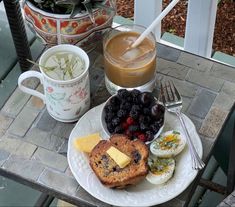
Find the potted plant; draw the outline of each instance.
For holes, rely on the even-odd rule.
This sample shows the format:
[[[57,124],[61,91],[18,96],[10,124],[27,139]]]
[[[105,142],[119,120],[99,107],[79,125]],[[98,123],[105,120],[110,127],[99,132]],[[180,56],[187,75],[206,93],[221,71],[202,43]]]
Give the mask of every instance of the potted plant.
[[[86,51],[90,51],[95,47],[97,42],[101,39],[103,34],[105,30],[111,26],[113,18],[116,13],[116,5],[115,0],[24,0],[23,4],[23,8],[26,21],[29,25],[46,45],[51,46],[59,44],[72,44],[77,45],[81,47]]]

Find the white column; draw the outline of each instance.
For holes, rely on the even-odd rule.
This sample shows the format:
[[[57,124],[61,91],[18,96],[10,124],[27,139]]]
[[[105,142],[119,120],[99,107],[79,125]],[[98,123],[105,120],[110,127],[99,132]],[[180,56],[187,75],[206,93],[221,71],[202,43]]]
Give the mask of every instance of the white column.
[[[134,23],[137,24],[142,25],[146,27],[148,27],[159,14],[161,13],[162,9],[162,0],[135,0],[134,11]],[[154,32],[155,34],[156,40],[159,41],[161,36],[161,24],[159,24],[156,28]]]
[[[214,31],[215,22],[216,18],[217,6],[217,0],[189,0],[188,3],[187,19],[186,24],[186,28],[184,44],[184,48],[185,50],[198,55],[206,57],[211,57]]]

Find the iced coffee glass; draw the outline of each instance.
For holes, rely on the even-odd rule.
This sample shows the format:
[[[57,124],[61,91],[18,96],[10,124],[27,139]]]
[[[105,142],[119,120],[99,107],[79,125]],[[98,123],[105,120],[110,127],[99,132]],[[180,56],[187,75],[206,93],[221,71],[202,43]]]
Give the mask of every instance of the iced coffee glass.
[[[111,94],[114,94],[118,90],[122,88],[132,89],[135,88],[142,91],[152,91],[154,87],[155,83],[156,61],[156,41],[154,35],[151,33],[144,39],[140,45],[133,49],[131,46],[139,36],[146,28],[142,26],[138,25],[122,25],[117,27],[110,30],[105,36],[103,41],[104,57],[105,81],[106,87]]]

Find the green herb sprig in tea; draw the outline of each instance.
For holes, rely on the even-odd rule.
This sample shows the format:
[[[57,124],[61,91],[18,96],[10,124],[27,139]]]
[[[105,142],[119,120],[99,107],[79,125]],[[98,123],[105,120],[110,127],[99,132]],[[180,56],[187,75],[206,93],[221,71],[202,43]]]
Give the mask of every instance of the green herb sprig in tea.
[[[53,79],[58,80],[70,80],[75,78],[82,74],[85,69],[85,63],[83,59],[76,54],[72,52],[62,51],[54,53],[50,56],[44,61],[43,65],[40,65],[36,63],[29,60],[32,63],[37,65],[42,68],[42,69],[47,75]]]
[[[61,51],[51,55],[47,59],[44,63],[43,71],[50,77],[57,80],[69,80],[73,79],[78,76],[84,71],[85,67],[85,63],[83,59],[76,54],[71,52],[66,52]]]

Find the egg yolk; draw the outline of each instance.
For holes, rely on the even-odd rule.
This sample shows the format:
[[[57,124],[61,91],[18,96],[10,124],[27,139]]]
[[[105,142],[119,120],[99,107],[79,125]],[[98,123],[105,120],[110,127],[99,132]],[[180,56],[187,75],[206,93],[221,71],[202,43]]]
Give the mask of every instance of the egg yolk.
[[[179,144],[180,139],[179,141],[178,136],[177,134],[170,134],[166,136],[159,142],[159,144],[161,149],[165,150],[173,148],[176,148]]]
[[[157,159],[153,161],[152,159],[152,164],[150,166],[150,170],[153,174],[158,175],[164,174],[165,172],[169,171],[169,167],[171,164],[171,159]]]

